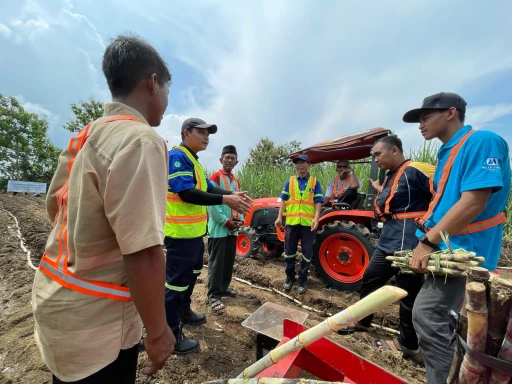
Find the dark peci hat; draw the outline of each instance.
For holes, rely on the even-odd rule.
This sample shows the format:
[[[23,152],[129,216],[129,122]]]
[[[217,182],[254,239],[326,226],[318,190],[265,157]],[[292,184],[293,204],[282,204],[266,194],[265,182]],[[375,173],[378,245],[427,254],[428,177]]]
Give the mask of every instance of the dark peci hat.
[[[197,118],[187,118],[182,124],[181,132],[185,131],[185,130],[193,128],[204,129],[208,129],[210,134],[215,134],[217,131],[217,126],[214,124],[207,124],[204,120]]]
[[[465,112],[467,103],[462,97],[454,93],[442,92],[437,94],[426,97],[423,101],[421,108],[414,109],[407,112],[403,117],[403,121],[407,123],[418,123],[420,116],[423,112],[435,110],[446,110],[453,107],[460,111]]]
[[[221,156],[223,156],[225,154],[233,154],[237,155],[237,151],[235,146],[231,145],[227,145],[223,148]]]

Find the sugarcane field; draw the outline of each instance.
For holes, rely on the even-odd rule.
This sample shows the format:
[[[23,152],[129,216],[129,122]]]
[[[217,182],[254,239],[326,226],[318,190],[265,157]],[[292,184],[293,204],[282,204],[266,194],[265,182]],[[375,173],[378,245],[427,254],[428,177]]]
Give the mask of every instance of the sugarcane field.
[[[164,368],[153,379],[138,373],[137,383],[199,383],[236,377],[248,366],[256,361],[256,334],[240,324],[263,304],[269,302],[300,310],[308,315],[305,326],[312,327],[325,319],[328,313],[333,314],[360,300],[355,292],[342,292],[325,288],[324,283],[312,274],[309,293],[302,298],[293,291],[288,294],[306,306],[317,310],[306,309],[271,290],[282,291],[282,260],[267,260],[261,254],[254,258],[236,259],[233,277],[250,282],[254,287],[234,279],[233,285],[240,293],[238,297],[226,299],[226,314],[216,316],[211,314],[203,327],[187,329],[189,333],[201,341],[200,353],[184,357],[172,356]],[[48,219],[43,198],[19,194],[15,195],[2,193],[0,200],[0,383],[49,383],[51,375],[43,362],[33,337],[34,324],[31,303],[31,292],[34,275],[51,229],[51,224]],[[397,336],[392,333],[379,329],[373,329],[369,334],[361,333],[345,336],[333,334],[330,339],[400,377],[406,383],[426,383],[424,365],[419,357],[412,360],[404,360],[399,353],[388,351],[380,352],[371,346],[371,338]],[[396,331],[398,320],[398,305],[394,304],[376,313],[373,323]],[[201,273],[193,295],[193,307],[208,313],[206,301],[206,267]],[[512,250],[505,245],[499,263],[503,267],[512,267]],[[501,270],[500,274],[504,279],[512,276],[507,270]],[[147,358],[142,352],[139,358],[139,367]],[[204,265],[208,265],[208,256],[205,252]],[[505,333],[503,328],[499,333],[503,339]],[[496,339],[496,349],[501,343]]]

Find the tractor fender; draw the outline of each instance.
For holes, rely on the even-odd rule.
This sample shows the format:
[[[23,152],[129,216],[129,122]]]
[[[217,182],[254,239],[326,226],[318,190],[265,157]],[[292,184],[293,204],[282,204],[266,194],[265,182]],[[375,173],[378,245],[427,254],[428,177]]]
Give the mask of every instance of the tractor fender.
[[[375,219],[375,215],[373,211],[351,210],[336,210],[324,215],[320,217],[319,222],[318,229],[320,229],[325,225],[331,223],[335,221],[351,221],[357,224],[362,225],[366,227],[368,222],[372,219]]]

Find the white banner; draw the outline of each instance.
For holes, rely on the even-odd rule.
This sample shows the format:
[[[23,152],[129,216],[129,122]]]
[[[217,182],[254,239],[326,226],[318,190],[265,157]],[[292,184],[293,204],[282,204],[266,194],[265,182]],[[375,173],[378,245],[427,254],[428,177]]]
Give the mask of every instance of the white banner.
[[[17,192],[24,193],[22,192],[31,193],[46,193],[46,188],[47,184],[45,183],[32,182],[22,181],[9,180],[8,183],[7,192]]]

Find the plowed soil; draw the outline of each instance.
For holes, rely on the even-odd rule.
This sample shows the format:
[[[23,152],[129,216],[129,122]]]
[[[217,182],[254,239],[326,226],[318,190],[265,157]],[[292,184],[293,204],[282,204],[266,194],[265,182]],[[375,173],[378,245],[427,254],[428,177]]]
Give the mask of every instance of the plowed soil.
[[[47,217],[43,198],[21,195],[0,194],[0,384],[15,383],[51,383],[51,374],[43,363],[33,338],[33,320],[30,300],[34,271],[29,265],[27,256],[20,246],[15,220],[9,213],[17,218],[25,245],[31,251],[33,263],[36,267],[52,225]],[[264,303],[270,301],[281,305],[297,308],[296,304],[272,292],[265,291],[234,281],[232,286],[240,292],[238,298],[225,298],[226,312],[220,315],[211,314],[205,301],[207,271],[206,267],[200,276],[193,295],[193,310],[207,313],[208,323],[199,327],[186,327],[186,335],[200,340],[202,350],[198,353],[183,357],[172,356],[162,370],[152,378],[139,374],[137,383],[199,383],[210,380],[235,377],[247,366],[256,361],[256,334],[240,324]],[[346,336],[332,335],[332,340],[359,354],[400,377],[408,383],[426,383],[422,360],[403,360],[399,354],[391,352],[379,352],[371,347],[371,341],[376,337],[391,337],[385,333],[371,332]],[[235,276],[263,287],[281,289],[284,276],[284,265],[278,260],[269,261],[262,258],[237,260],[234,271]],[[328,290],[312,273],[308,293],[300,298],[293,289],[290,294],[308,306],[327,312],[336,313],[358,300],[358,294]],[[393,305],[376,314],[374,323],[396,329],[398,324],[398,305]],[[305,325],[311,327],[325,319],[323,315],[308,311],[309,315]],[[505,249],[501,260],[505,265],[512,266],[512,259]],[[141,368],[147,356],[142,352],[138,363]],[[209,256],[205,255],[205,265]]]

